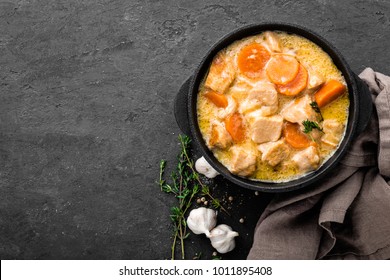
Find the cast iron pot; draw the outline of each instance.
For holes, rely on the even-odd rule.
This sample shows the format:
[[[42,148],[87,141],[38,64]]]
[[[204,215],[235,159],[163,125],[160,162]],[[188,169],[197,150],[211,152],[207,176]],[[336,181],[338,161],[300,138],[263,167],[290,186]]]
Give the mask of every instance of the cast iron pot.
[[[372,101],[367,87],[350,68],[339,52],[328,42],[323,38],[317,34],[303,27],[290,24],[278,23],[265,23],[261,24],[246,26],[236,30],[224,37],[211,48],[203,59],[193,75],[183,84],[175,100],[175,118],[180,128],[185,134],[189,135],[198,146],[202,154],[205,158],[223,177],[239,186],[250,189],[266,192],[285,192],[300,189],[312,185],[325,177],[337,164],[348,148],[352,140],[364,130],[370,118],[372,110]],[[335,64],[342,73],[347,83],[349,92],[350,104],[348,122],[345,135],[335,154],[322,165],[319,169],[304,176],[287,182],[277,183],[273,183],[251,180],[234,175],[214,157],[203,139],[198,125],[197,114],[197,96],[199,86],[211,63],[214,56],[222,49],[226,47],[235,41],[246,37],[258,34],[267,30],[278,30],[299,35],[308,39],[320,46],[323,50],[329,54]]]

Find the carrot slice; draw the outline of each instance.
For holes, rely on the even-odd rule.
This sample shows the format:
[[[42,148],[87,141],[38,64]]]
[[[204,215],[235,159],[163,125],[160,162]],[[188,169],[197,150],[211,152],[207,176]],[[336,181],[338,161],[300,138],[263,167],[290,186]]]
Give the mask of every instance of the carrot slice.
[[[291,145],[294,148],[300,149],[309,147],[310,146],[312,142],[301,130],[299,124],[296,123],[286,122],[283,127],[283,134],[287,143]]]
[[[314,95],[315,100],[320,108],[325,106],[333,101],[345,93],[346,89],[346,86],[340,82],[336,80],[329,80],[324,86],[317,91]]]
[[[266,72],[270,80],[274,83],[278,85],[285,85],[293,80],[297,76],[299,69],[299,62],[293,56],[281,54],[277,54],[272,56],[266,68]]]
[[[246,130],[242,116],[240,114],[236,112],[229,116],[225,119],[225,125],[226,129],[231,136],[234,142],[239,143],[237,142],[242,142],[245,138],[245,134]]]
[[[308,80],[308,73],[304,66],[300,65],[299,63],[299,68],[297,76],[290,82],[285,85],[277,85],[277,88],[278,92],[284,95],[291,96],[295,96],[299,94],[302,90],[306,88]]]
[[[221,94],[218,93],[212,90],[207,90],[205,94],[204,94],[206,98],[207,98],[212,102],[218,107],[225,108],[228,106],[228,101],[225,95]]]
[[[238,67],[243,74],[250,78],[255,78],[259,77],[266,64],[270,58],[270,53],[266,49],[266,48],[261,45],[257,43],[252,43],[243,47],[239,53],[237,63],[238,63]]]

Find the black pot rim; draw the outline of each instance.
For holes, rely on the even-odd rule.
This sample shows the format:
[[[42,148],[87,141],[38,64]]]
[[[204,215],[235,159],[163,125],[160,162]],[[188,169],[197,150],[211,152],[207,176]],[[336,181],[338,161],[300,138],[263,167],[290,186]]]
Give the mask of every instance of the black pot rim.
[[[267,22],[240,27],[226,35],[211,47],[197,68],[192,78],[189,89],[188,102],[188,116],[191,133],[206,160],[226,179],[244,188],[266,192],[284,192],[296,190],[309,186],[322,179],[333,169],[343,156],[354,137],[359,116],[359,98],[357,85],[353,73],[347,63],[338,50],[321,36],[305,27],[293,24],[277,22]],[[344,137],[335,153],[318,169],[301,177],[286,182],[276,183],[272,183],[247,179],[239,176],[234,175],[216,159],[206,145],[200,132],[197,120],[197,108],[196,104],[199,85],[205,74],[210,64],[213,57],[221,50],[237,40],[257,34],[267,30],[282,31],[299,35],[310,40],[322,48],[332,59],[335,64],[342,73],[346,81],[348,88],[350,103],[349,113],[347,126]]]

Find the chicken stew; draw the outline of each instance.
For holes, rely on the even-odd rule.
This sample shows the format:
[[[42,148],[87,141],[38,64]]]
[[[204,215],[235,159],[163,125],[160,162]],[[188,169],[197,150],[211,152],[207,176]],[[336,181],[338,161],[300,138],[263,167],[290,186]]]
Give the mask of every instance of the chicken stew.
[[[349,100],[347,86],[344,78],[331,59],[320,47],[304,37],[279,31],[268,31],[237,41],[220,51],[214,58],[200,86],[197,101],[197,110],[198,124],[204,140],[217,159],[233,174],[255,180],[270,182],[285,182],[302,176],[319,168],[337,149],[344,135],[348,117]]]

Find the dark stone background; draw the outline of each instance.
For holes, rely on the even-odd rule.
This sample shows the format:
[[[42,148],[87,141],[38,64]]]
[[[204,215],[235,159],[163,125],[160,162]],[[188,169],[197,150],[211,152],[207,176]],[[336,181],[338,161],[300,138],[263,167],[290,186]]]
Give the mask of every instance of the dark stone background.
[[[247,24],[268,21],[279,21],[300,24],[320,33],[340,50],[354,71],[358,73],[368,66],[382,73],[390,74],[389,52],[390,48],[390,4],[389,0],[303,1],[223,1],[219,0],[189,1],[85,0],[0,1],[0,255],[2,259],[164,259],[170,257],[171,231],[169,208],[175,204],[174,197],[161,193],[156,183],[160,158],[168,159],[168,170],[174,167],[179,149],[177,137],[180,132],[173,117],[173,100],[180,86],[193,71],[211,45],[228,32]],[[244,259],[249,250],[256,221],[271,195],[263,194],[255,197],[254,192],[229,185],[221,179],[216,179],[217,186],[213,190],[216,196],[223,199],[232,194],[234,201],[225,205],[230,208],[231,216],[221,214],[218,220],[233,226],[239,233],[236,250],[223,256],[224,259]],[[189,238],[187,245],[187,258],[192,258],[199,252],[203,259],[210,259],[213,251],[204,235]],[[246,218],[243,224],[237,222],[242,217]]]

